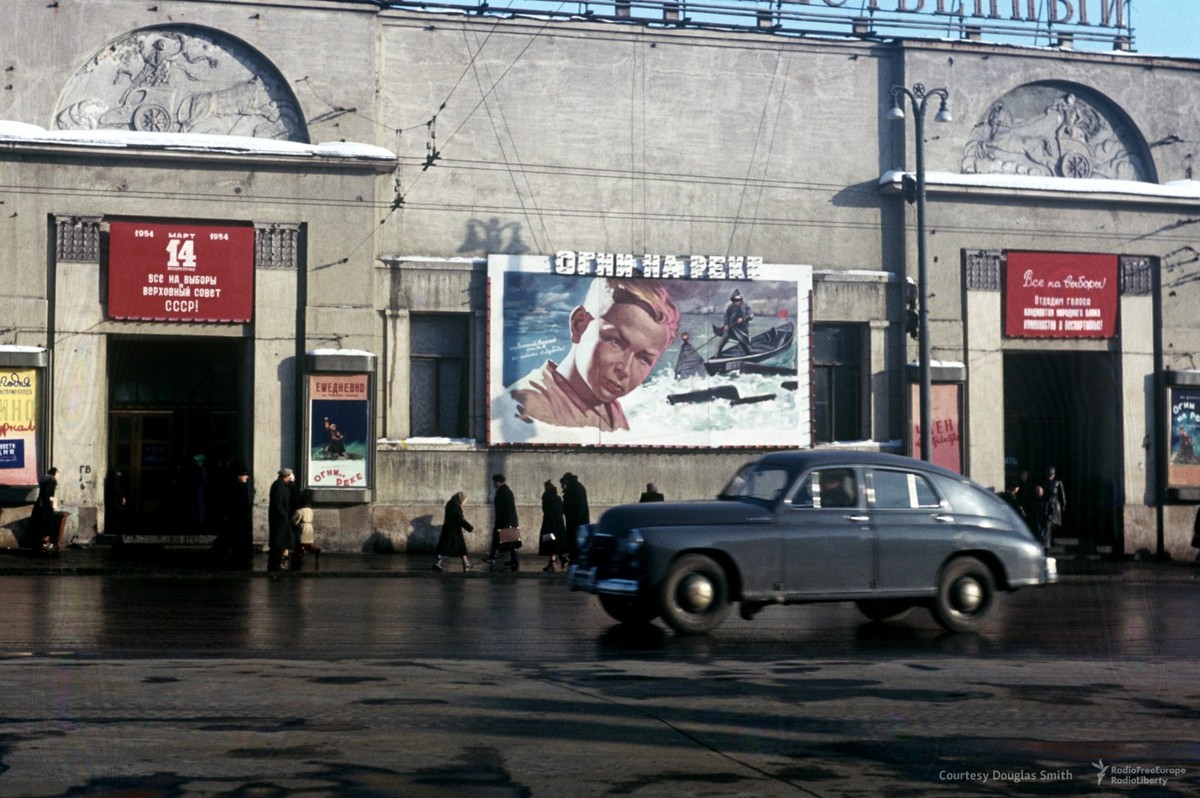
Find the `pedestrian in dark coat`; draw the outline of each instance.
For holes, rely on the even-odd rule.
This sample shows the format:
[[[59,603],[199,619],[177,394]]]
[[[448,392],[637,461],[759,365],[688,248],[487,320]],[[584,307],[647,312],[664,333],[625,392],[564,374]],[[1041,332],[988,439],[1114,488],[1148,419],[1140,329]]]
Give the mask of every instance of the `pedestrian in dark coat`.
[[[1063,514],[1066,505],[1064,483],[1056,477],[1056,469],[1053,465],[1046,468],[1046,476],[1041,484],[1042,492],[1041,498],[1043,505],[1040,510],[1043,532],[1042,538],[1045,545],[1049,546],[1056,532],[1063,525]]]
[[[56,526],[56,515],[57,505],[56,492],[58,484],[56,467],[51,467],[39,483],[38,491],[29,524],[29,544],[31,548],[42,553],[52,554],[58,551],[58,530]]]
[[[547,572],[555,572],[556,562],[563,554],[566,532],[563,503],[553,482],[547,479],[544,483],[544,491],[541,499],[543,515],[539,538],[539,555],[549,557],[548,565],[542,569]],[[566,569],[565,560],[562,567]]]
[[[213,564],[219,567],[225,565],[225,554],[230,554],[230,565],[237,568],[251,568],[253,560],[253,492],[250,484],[248,468],[239,468],[233,472],[237,474],[229,486],[220,490],[225,499],[225,518],[218,527],[218,532],[212,546],[211,553]]]
[[[663,502],[665,498],[663,494],[657,490],[656,485],[652,482],[646,484],[646,490],[640,495],[639,503],[658,502]]]
[[[127,500],[127,490],[123,470],[117,469],[108,474],[104,483],[105,517],[105,533],[110,534],[121,534],[124,530],[124,523]]]
[[[1017,483],[1012,492],[1020,506],[1022,515],[1031,528],[1036,528],[1040,503],[1037,492],[1037,484],[1026,469],[1022,469]]]
[[[493,499],[494,513],[493,533],[489,556],[485,561],[494,564],[499,548],[499,530],[506,528],[519,528],[514,494],[506,483],[506,477],[502,474],[497,474],[492,477],[495,490]],[[515,572],[520,568],[517,553],[517,546],[512,546],[509,550],[510,554],[509,565],[510,569]]]
[[[436,558],[432,570],[440,572],[444,570],[441,560],[451,556],[461,557],[464,573],[474,568],[468,558],[466,543],[463,534],[464,530],[472,531],[473,527],[465,518],[463,509],[466,497],[465,492],[459,491],[450,497],[445,506],[443,524],[435,552]]]
[[[233,553],[238,566],[245,569],[252,569],[254,553],[253,530],[253,490],[248,469],[242,466],[237,472],[237,476],[231,488],[229,498],[229,510]]]
[[[270,488],[268,516],[269,530],[269,545],[268,570],[275,571],[288,570],[291,554],[296,548],[295,531],[291,521],[294,509],[292,485],[295,476],[290,468],[282,468]]]
[[[1200,549],[1200,509],[1198,509],[1193,523],[1193,534],[1191,543],[1192,547]]]
[[[567,471],[560,480],[563,490],[563,500],[567,541],[567,546],[564,555],[564,565],[568,557],[573,558],[577,555],[576,542],[578,530],[581,525],[590,523],[590,513],[586,488],[579,480],[578,476]]]

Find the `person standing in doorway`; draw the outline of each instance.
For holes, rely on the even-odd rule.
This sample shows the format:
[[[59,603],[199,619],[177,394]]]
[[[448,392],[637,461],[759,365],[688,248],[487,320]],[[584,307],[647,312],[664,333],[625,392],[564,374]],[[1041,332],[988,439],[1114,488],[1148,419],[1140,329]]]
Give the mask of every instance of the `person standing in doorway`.
[[[1044,545],[1050,546],[1055,535],[1063,523],[1063,516],[1066,506],[1065,491],[1062,480],[1057,479],[1055,466],[1051,465],[1046,468],[1046,475],[1041,484],[1043,505],[1042,515],[1044,535],[1043,540]]]
[[[269,531],[269,544],[268,571],[282,571],[288,569],[291,555],[296,546],[294,529],[292,525],[293,505],[293,492],[291,486],[294,481],[294,474],[290,468],[281,468],[270,488],[268,513]]]
[[[577,475],[567,472],[562,477],[560,481],[563,492],[563,502],[567,540],[562,559],[564,567],[577,555],[576,543],[579,527],[590,522],[590,513],[586,488],[580,481]]]
[[[190,515],[193,533],[199,533],[204,531],[208,518],[207,494],[208,490],[208,478],[206,466],[206,457],[202,454],[197,454],[193,458],[188,470],[188,484],[191,507]]]
[[[104,484],[105,504],[105,533],[110,534],[121,534],[124,529],[124,522],[127,499],[127,491],[124,474],[120,468],[109,472]]]
[[[1021,469],[1018,481],[1012,492],[1021,509],[1022,514],[1030,528],[1036,530],[1038,520],[1039,504],[1036,481],[1032,479],[1027,469]]]
[[[506,482],[506,477],[502,474],[495,474],[493,478],[494,492],[493,502],[494,512],[493,533],[489,555],[485,561],[491,564],[495,563],[500,546],[499,530],[519,527],[514,494]],[[509,549],[510,556],[508,564],[511,570],[515,573],[519,568],[519,563],[516,544]]]
[[[539,555],[548,556],[549,560],[543,571],[552,572],[556,571],[556,561],[562,557],[565,533],[563,502],[554,483],[546,479],[541,500],[543,517],[539,537]]]
[[[473,526],[465,519],[464,510],[466,495],[462,490],[450,497],[445,506],[443,524],[435,552],[435,561],[431,569],[437,572],[445,571],[441,561],[450,556],[457,556],[461,558],[464,573],[473,570],[473,565],[469,562],[463,531],[473,531]]]

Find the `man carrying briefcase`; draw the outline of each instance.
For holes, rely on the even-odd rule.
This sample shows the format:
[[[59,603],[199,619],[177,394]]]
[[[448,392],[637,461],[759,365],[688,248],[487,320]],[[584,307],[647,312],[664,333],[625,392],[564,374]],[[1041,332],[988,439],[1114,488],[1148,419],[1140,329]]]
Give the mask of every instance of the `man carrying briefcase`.
[[[508,565],[511,571],[516,572],[519,568],[517,549],[521,546],[519,524],[513,492],[506,483],[504,474],[497,474],[492,477],[495,490],[493,501],[494,509],[493,533],[490,552],[485,561],[494,568],[498,551],[507,551],[509,555]]]

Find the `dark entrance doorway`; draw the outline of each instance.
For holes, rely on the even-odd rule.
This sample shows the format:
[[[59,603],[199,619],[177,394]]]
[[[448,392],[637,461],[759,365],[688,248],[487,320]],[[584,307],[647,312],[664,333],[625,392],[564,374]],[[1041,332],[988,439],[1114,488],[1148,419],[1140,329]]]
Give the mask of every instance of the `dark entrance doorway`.
[[[1020,469],[1027,469],[1034,480],[1043,478],[1047,465],[1055,465],[1058,478],[1064,482],[1067,504],[1063,526],[1053,543],[1084,552],[1122,553],[1123,533],[1122,523],[1123,485],[1118,357],[1105,352],[1025,352],[1004,354],[1004,404],[1006,479],[1015,483]]]
[[[135,338],[110,338],[108,349],[109,379],[109,420],[108,475],[121,471],[128,500],[123,511],[106,508],[106,532],[113,534],[181,535],[210,533],[222,514],[224,489],[234,477],[230,472],[236,462],[244,462],[246,433],[241,420],[242,380],[245,346],[241,340],[201,338],[171,339]]]

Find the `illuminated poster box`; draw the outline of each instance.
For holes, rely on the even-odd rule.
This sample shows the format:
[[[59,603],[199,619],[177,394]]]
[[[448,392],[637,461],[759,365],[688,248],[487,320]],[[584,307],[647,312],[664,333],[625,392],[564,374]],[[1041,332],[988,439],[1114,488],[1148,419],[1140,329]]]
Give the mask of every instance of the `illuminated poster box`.
[[[305,356],[306,372],[305,390],[307,406],[305,435],[306,455],[304,482],[316,502],[358,502],[371,500],[374,465],[374,386],[375,356],[367,351],[330,349],[309,351]]]

